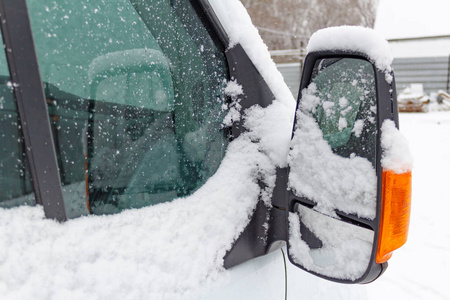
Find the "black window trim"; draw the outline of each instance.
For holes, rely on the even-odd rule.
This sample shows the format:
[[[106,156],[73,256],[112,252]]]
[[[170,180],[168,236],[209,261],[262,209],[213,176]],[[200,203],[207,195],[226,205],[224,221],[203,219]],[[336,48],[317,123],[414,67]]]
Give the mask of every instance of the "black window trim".
[[[9,69],[25,144],[36,202],[42,205],[47,218],[63,221],[67,220],[57,161],[44,92],[39,70],[27,7],[26,0],[0,0],[0,25]]]

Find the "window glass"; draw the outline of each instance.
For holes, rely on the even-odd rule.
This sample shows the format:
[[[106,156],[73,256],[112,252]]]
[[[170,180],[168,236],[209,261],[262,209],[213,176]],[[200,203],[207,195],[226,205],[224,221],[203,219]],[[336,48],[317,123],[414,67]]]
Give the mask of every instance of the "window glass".
[[[70,218],[91,212],[95,214],[115,213],[128,208],[135,208],[160,203],[191,194],[215,173],[224,155],[227,139],[222,126],[224,97],[223,88],[228,76],[225,59],[220,48],[210,36],[188,1],[135,1],[121,0],[117,1],[85,0],[79,1],[29,0],[28,5],[41,74],[44,84],[57,154],[67,213]]]
[[[2,49],[0,52],[0,207],[12,207],[22,205],[35,205],[35,198],[32,189],[30,174],[25,156],[25,149],[16,105],[6,59],[5,53]]]

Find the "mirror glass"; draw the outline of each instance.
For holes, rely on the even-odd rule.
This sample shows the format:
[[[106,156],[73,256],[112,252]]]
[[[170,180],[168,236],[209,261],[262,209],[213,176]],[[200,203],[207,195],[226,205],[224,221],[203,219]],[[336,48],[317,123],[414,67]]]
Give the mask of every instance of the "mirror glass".
[[[377,130],[376,117],[377,111],[375,77],[374,69],[371,63],[363,59],[349,58],[326,58],[315,61],[309,85],[301,91],[301,99],[299,103],[289,159],[290,168],[288,189],[292,195],[291,210],[289,217],[289,254],[293,262],[317,274],[342,280],[356,280],[364,274],[368,267],[372,251],[374,237],[373,224],[376,217],[377,190],[376,153]]]

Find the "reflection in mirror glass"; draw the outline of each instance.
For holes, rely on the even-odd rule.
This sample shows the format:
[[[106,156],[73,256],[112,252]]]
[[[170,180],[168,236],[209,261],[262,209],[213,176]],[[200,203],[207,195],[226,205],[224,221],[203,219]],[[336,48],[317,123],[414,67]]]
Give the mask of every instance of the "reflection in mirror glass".
[[[368,61],[357,59],[346,58],[342,59],[320,59],[316,64],[312,80],[308,87],[302,91],[302,98],[297,114],[297,122],[290,155],[290,171],[289,186],[296,196],[308,198],[317,204],[315,209],[331,216],[335,216],[334,209],[338,210],[348,214],[354,214],[361,218],[374,219],[376,204],[376,174],[375,169],[376,135],[376,98],[374,73],[372,65]]]
[[[369,226],[358,226],[341,219],[345,215],[370,221],[376,218],[377,181],[376,170],[376,149],[377,131],[376,116],[377,110],[374,68],[367,60],[348,58],[318,59],[315,64],[309,85],[303,90],[297,113],[297,122],[294,131],[289,158],[289,188],[294,195],[300,199],[306,199],[307,207],[299,203],[289,218],[289,250],[291,259],[298,264],[314,272],[338,279],[356,280],[363,275],[369,264],[373,245],[374,233]]]
[[[297,208],[296,213],[291,213],[289,218],[290,226],[290,254],[293,259],[301,264],[309,270],[332,277],[342,279],[356,280],[363,275],[369,263],[374,235],[372,230],[334,219],[300,205]],[[311,234],[317,239],[320,240],[320,244],[315,246],[309,244],[302,239],[302,235]]]

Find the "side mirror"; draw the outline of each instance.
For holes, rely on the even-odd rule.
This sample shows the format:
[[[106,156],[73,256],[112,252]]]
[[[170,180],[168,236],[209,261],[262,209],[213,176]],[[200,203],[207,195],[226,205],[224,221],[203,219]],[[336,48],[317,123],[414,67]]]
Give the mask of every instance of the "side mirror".
[[[387,262],[393,250],[405,244],[408,232],[411,191],[411,171],[392,171],[382,162],[389,150],[382,140],[390,125],[395,132],[398,125],[398,117],[393,74],[376,68],[367,55],[361,53],[344,51],[318,51],[309,53],[305,61],[289,158],[288,209],[288,253],[290,261],[295,265],[325,279],[345,283],[364,283],[374,281],[387,267]]]

